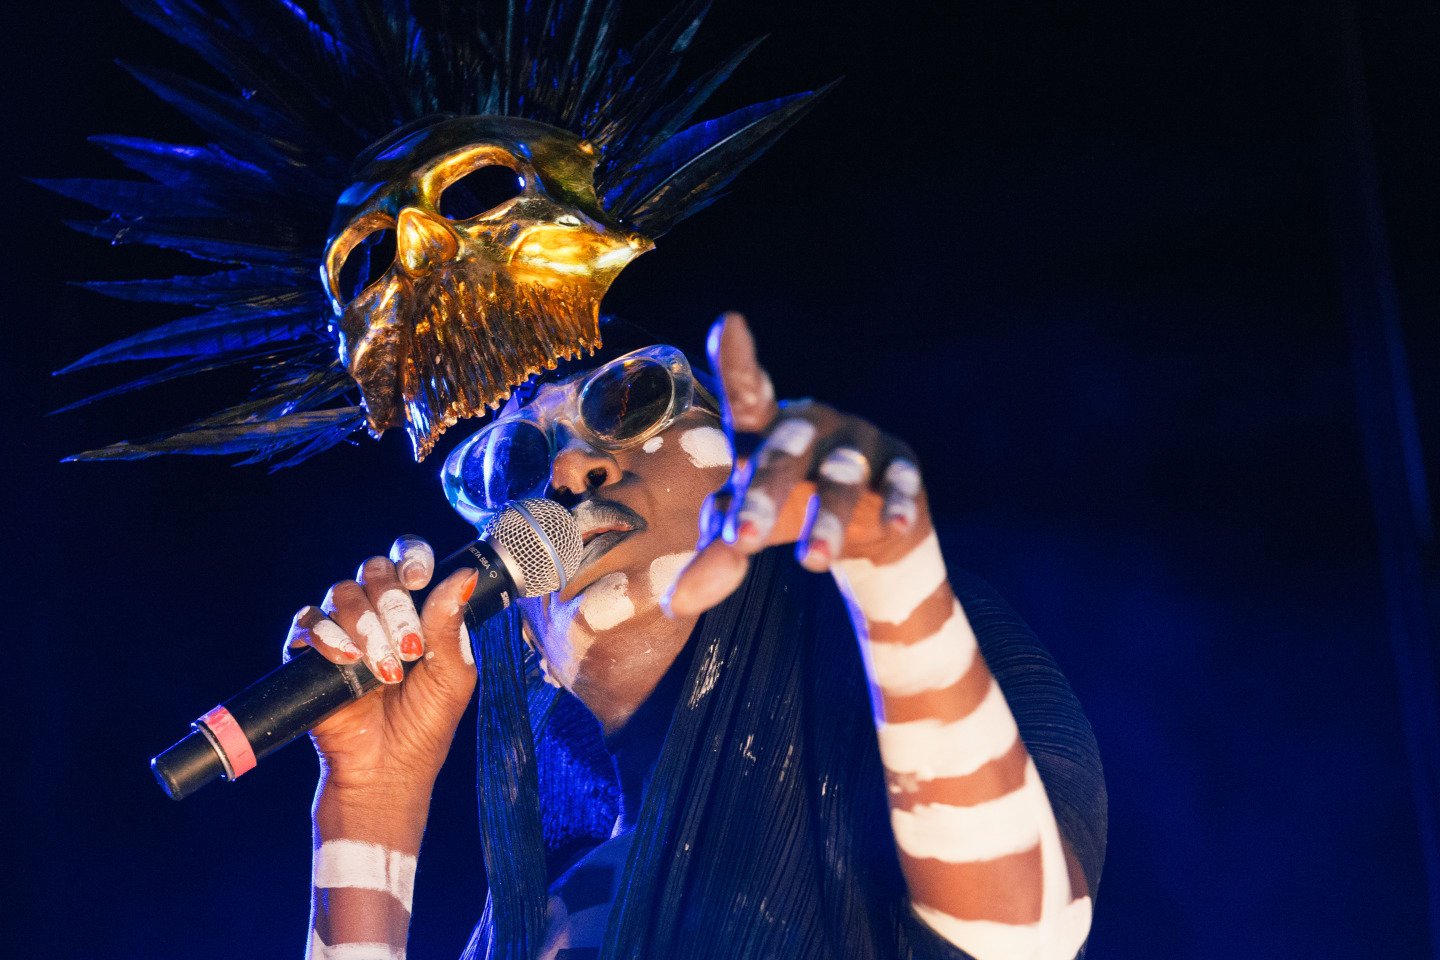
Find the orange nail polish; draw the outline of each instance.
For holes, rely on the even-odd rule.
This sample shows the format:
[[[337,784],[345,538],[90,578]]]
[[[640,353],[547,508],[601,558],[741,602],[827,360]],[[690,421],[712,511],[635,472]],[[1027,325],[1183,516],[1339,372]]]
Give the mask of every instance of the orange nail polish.
[[[423,648],[420,637],[414,633],[409,633],[404,636],[401,641],[400,646],[401,653],[406,656],[419,657],[423,652]]]
[[[397,683],[403,680],[404,675],[401,666],[394,656],[390,656],[385,658],[379,665],[381,678],[386,682],[393,683]]]
[[[759,527],[755,522],[748,520],[741,523],[737,531],[737,539],[744,540],[755,540],[759,538]]]
[[[474,571],[462,587],[461,592],[461,603],[468,602],[474,591],[478,583],[479,577],[479,571]]]
[[[830,546],[827,541],[821,540],[812,540],[807,547],[807,559],[814,558],[828,564],[832,558]]]

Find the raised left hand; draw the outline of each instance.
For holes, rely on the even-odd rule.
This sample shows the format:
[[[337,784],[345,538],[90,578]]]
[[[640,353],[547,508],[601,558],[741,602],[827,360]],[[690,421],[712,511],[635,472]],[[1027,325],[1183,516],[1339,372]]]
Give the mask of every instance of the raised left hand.
[[[749,556],[768,546],[794,542],[800,564],[819,573],[839,559],[864,558],[882,564],[903,555],[930,530],[929,511],[917,466],[908,446],[866,421],[813,401],[776,402],[770,377],[757,361],[753,337],[742,315],[729,312],[713,325],[707,343],[710,362],[721,380],[723,417],[736,462],[730,480],[702,509],[698,553],[673,584],[663,603],[672,616],[691,616],[713,607],[737,588],[748,570]]]

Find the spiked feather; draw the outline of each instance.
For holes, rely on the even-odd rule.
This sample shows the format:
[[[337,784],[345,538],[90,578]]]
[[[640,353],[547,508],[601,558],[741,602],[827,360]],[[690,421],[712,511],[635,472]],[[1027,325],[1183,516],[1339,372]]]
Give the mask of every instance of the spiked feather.
[[[680,90],[670,90],[709,7],[709,0],[686,0],[627,51],[616,45],[619,0],[499,0],[484,4],[421,0],[123,0],[136,15],[201,56],[232,86],[222,90],[155,67],[125,66],[138,81],[190,119],[211,142],[191,146],[109,134],[91,139],[146,180],[42,179],[37,184],[105,211],[108,219],[68,221],[75,229],[111,241],[167,248],[228,267],[210,274],[81,284],[119,300],[192,305],[203,311],[121,339],[83,357],[60,372],[126,360],[167,357],[180,361],[62,409],[176,379],[238,365],[254,366],[258,377],[250,399],[168,434],[88,451],[71,459],[131,459],[172,452],[248,454],[251,461],[287,453],[286,466],[328,448],[365,424],[364,409],[340,398],[354,390],[328,329],[329,304],[316,279],[335,199],[349,185],[351,165],[364,148],[405,124],[435,113],[512,115],[563,127],[589,139],[600,153],[595,186],[611,216],[653,238],[716,200],[729,182],[804,113],[824,91],[774,100],[696,125],[693,117],[759,42],[748,43]]]

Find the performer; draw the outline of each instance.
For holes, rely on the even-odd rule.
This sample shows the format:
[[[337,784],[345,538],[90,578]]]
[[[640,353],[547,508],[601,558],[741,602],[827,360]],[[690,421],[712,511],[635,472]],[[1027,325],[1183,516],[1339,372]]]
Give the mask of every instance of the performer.
[[[1105,849],[1104,788],[1092,734],[1064,679],[1022,623],[981,581],[946,573],[916,461],[901,441],[824,403],[779,403],[742,318],[726,316],[709,337],[711,377],[675,348],[599,325],[599,300],[621,268],[682,219],[703,208],[825,93],[796,94],[697,124],[691,119],[754,43],[674,93],[669,89],[706,6],[686,3],[626,52],[614,45],[615,3],[498,4],[477,22],[466,3],[326,0],[313,16],[287,0],[126,0],[142,16],[203,55],[235,84],[228,94],[152,69],[135,73],[215,139],[204,148],[106,136],[99,142],[154,183],[60,180],[48,185],[113,214],[79,228],[111,240],[169,246],[228,265],[215,274],[91,285],[125,299],[196,304],[205,312],[117,341],[71,366],[167,356],[173,365],[106,394],[236,364],[255,368],[256,388],[242,401],[172,432],[84,452],[83,460],[237,451],[294,464],[361,430],[405,429],[419,461],[460,418],[499,412],[446,460],[447,495],[464,516],[478,522],[515,496],[550,496],[571,510],[587,542],[583,568],[559,594],[516,606],[471,637],[458,612],[474,582],[461,573],[433,587],[419,611],[409,594],[428,585],[435,559],[427,543],[407,536],[295,616],[286,649],[309,644],[337,663],[363,659],[386,684],[315,729],[323,773],[316,799],[311,956],[350,959],[402,956],[430,790],[478,678],[481,834],[490,896],[467,953],[478,958],[863,957],[1070,958],[1083,949]]]
[[[656,392],[607,366],[543,384],[525,405],[514,402],[454,459],[471,461],[471,482],[454,494],[473,518],[487,491],[533,492],[535,477],[510,475],[501,448],[518,449],[515,429],[540,428],[554,454],[540,484],[576,515],[587,549],[581,570],[558,595],[522,602],[519,618],[484,631],[479,656],[513,655],[481,679],[481,793],[492,897],[470,948],[474,956],[956,957],[1073,958],[1087,936],[1103,841],[1103,794],[1088,728],[1058,673],[1014,616],[977,580],[948,581],[917,469],[903,444],[864,422],[818,403],[778,404],[743,319],[729,315],[711,333],[721,402],[693,382],[695,401],[681,410],[629,402]],[[460,607],[474,577],[461,572],[435,588],[418,614],[406,592],[427,583],[434,555],[424,542],[407,536],[296,616],[288,644],[311,644],[337,663],[363,658],[397,680],[315,729],[323,770],[316,801],[312,956],[398,956],[404,949],[415,867],[432,787],[476,682]],[[543,675],[593,716],[614,764],[619,803],[607,796],[573,704],[536,783],[524,774],[531,725],[548,711],[511,693],[522,631]],[[818,485],[803,525],[780,509],[806,481]],[[807,571],[836,573],[854,621],[850,630],[830,587]],[[728,487],[733,448],[755,450]],[[543,816],[549,859],[528,850]],[[1017,713],[1038,734],[1028,749],[1016,726]],[[422,659],[402,684],[398,659]],[[1052,774],[1053,809],[1036,763]],[[629,441],[602,442],[618,426]]]

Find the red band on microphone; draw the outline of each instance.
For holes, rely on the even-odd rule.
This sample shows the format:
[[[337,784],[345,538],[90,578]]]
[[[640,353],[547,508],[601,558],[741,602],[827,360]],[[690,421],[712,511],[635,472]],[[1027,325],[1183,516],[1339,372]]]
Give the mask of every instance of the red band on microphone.
[[[229,762],[230,772],[229,779],[233,780],[256,766],[256,760],[251,745],[235,719],[222,704],[201,717],[198,722],[204,724],[214,736]]]

